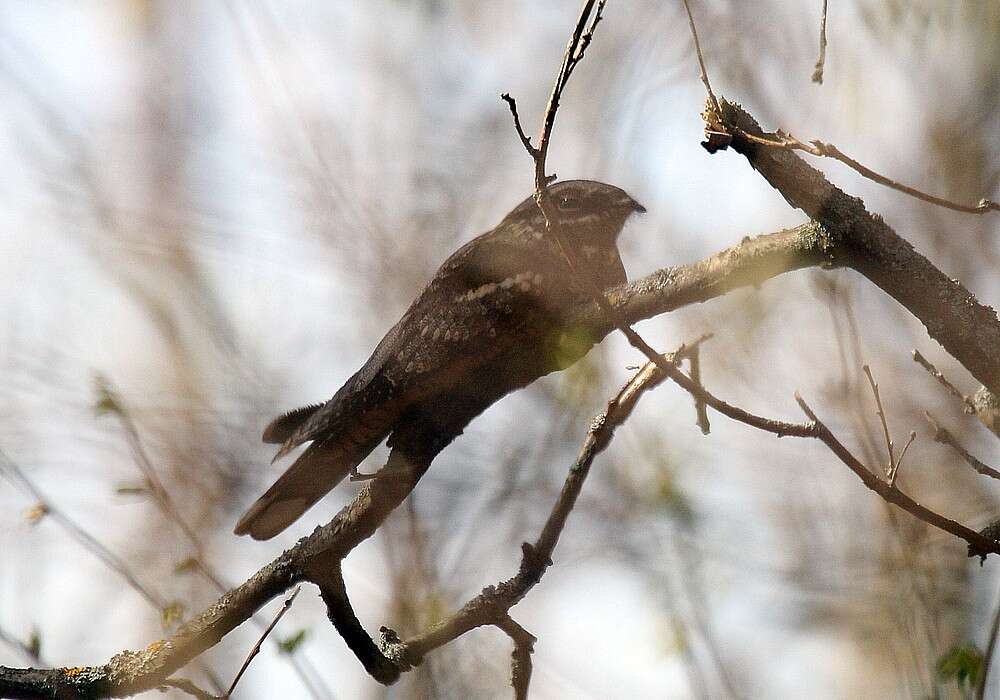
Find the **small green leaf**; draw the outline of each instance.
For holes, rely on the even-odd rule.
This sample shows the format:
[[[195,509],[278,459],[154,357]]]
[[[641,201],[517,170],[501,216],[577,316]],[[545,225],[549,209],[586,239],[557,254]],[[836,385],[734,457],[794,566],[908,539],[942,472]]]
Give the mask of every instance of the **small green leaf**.
[[[183,618],[186,609],[183,603],[179,601],[174,601],[166,606],[161,612],[161,620],[165,627],[168,627],[175,623],[180,622]]]
[[[192,557],[189,557],[177,563],[174,567],[174,573],[181,574],[191,573],[198,568],[198,562],[196,558]]]
[[[103,375],[97,374],[94,379],[95,385],[95,390],[97,395],[94,407],[95,413],[99,416],[107,414],[122,414],[122,408],[111,386]]]
[[[653,495],[653,503],[656,507],[661,508],[671,513],[681,524],[689,526],[695,521],[695,514],[689,499],[679,488],[675,478],[668,466],[664,465],[658,472],[656,489]]]
[[[976,686],[982,666],[983,658],[982,654],[974,644],[966,643],[952,648],[937,660],[937,674],[942,681],[955,680],[960,692],[965,692],[966,689],[970,690]]]
[[[26,646],[29,653],[37,660],[40,656],[42,642],[40,633],[36,628],[32,632],[28,642]]]
[[[282,654],[293,654],[297,649],[305,640],[308,635],[308,630],[303,628],[288,637],[278,640],[278,645]]]

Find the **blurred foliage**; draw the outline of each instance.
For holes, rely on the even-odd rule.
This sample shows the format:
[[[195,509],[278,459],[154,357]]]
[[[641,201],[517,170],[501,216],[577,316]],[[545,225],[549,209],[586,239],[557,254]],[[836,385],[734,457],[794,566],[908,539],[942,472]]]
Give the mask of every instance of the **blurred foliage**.
[[[40,658],[42,646],[42,636],[39,630],[35,627],[32,631],[26,646],[28,653],[35,658]]]
[[[109,383],[104,376],[97,373],[94,377],[94,385],[96,394],[96,398],[94,404],[95,415],[100,416],[108,414],[122,414],[123,410],[120,401]]]
[[[181,601],[172,601],[161,610],[161,622],[164,628],[169,628],[183,621],[187,608],[185,604]]]
[[[964,694],[975,688],[983,665],[983,656],[980,650],[972,643],[966,643],[952,648],[938,659],[936,667],[938,677],[943,681],[948,682],[954,680],[960,692]]]
[[[178,574],[184,574],[191,573],[199,569],[199,565],[198,560],[193,557],[188,557],[177,563],[174,567],[174,572]]]
[[[25,511],[24,516],[29,525],[33,526],[38,524],[49,512],[49,507],[44,503],[37,503],[27,510]]]
[[[303,628],[286,637],[279,638],[278,642],[278,646],[282,654],[291,654],[295,653],[308,637],[309,633],[309,629]]]

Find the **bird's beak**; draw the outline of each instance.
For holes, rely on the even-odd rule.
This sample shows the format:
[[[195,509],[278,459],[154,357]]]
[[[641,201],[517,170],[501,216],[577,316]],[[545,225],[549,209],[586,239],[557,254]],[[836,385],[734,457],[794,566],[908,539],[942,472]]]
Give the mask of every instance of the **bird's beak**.
[[[646,213],[646,208],[642,205],[623,192],[621,198],[618,203],[618,206],[629,213]]]

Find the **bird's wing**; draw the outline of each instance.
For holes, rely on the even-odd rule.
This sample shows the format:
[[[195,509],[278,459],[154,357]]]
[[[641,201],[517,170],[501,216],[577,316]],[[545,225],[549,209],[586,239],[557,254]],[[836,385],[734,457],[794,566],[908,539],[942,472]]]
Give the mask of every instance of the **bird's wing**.
[[[279,456],[307,441],[346,431],[353,427],[367,426],[357,441],[366,443],[374,432],[384,436],[404,409],[427,395],[444,392],[507,352],[523,337],[523,328],[537,325],[539,316],[550,313],[553,300],[552,281],[544,278],[549,266],[538,264],[548,251],[526,251],[524,247],[483,237],[459,249],[442,265],[437,274],[396,325],[385,336],[364,366],[323,406],[313,411],[286,439]]]

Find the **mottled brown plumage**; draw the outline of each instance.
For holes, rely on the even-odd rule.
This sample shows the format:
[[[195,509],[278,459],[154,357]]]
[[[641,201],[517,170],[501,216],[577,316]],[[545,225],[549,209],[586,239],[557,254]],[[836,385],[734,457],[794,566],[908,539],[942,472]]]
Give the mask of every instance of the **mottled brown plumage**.
[[[589,299],[589,292],[570,271],[557,243],[545,232],[544,219],[533,198],[528,197],[497,226],[455,251],[396,325],[387,333],[363,367],[327,402],[289,412],[273,421],[264,432],[264,441],[281,444],[276,460],[307,441],[311,443],[293,464],[241,518],[234,532],[265,540],[279,533],[350,473],[388,435],[390,447],[428,460],[463,430],[468,422],[504,395],[577,361],[594,343],[567,326],[568,311]],[[549,188],[567,242],[573,247],[579,270],[599,290],[626,282],[626,275],[615,241],[630,214],[645,210],[621,189],[592,181],[565,181]]]

